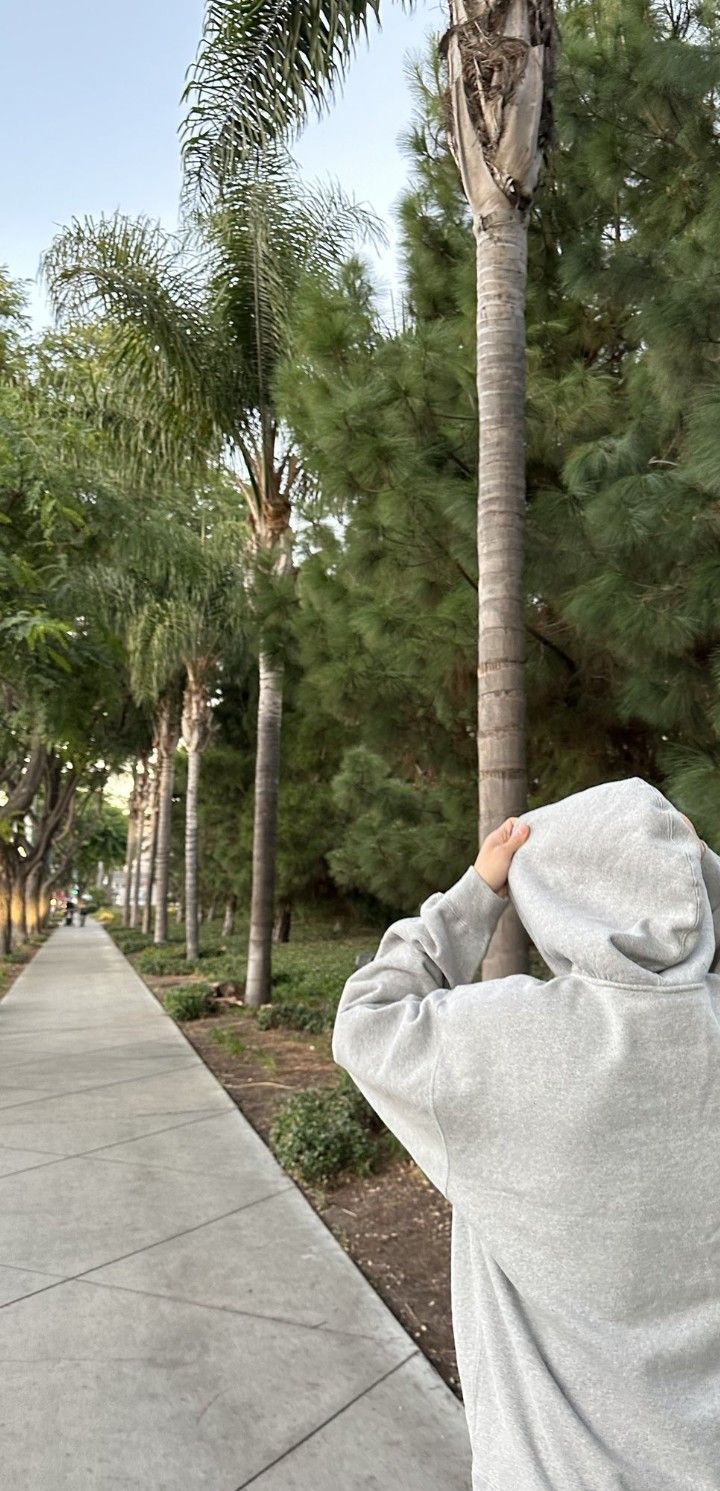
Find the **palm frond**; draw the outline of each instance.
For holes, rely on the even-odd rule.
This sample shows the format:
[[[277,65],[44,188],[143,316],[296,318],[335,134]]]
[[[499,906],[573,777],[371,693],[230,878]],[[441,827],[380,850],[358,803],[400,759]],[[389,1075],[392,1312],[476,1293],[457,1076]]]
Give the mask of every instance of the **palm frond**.
[[[94,320],[100,315],[125,326],[134,324],[151,334],[182,382],[195,382],[202,373],[203,318],[198,304],[197,285],[184,242],[144,216],[133,220],[117,212],[110,217],[75,219],[58,235],[41,259],[41,270],[58,322]]]
[[[178,435],[181,427],[200,444],[211,445],[215,436],[215,412],[212,405],[213,370],[208,361],[214,350],[209,340],[202,291],[202,265],[189,254],[187,242],[146,218],[131,219],[117,213],[110,217],[74,219],[55,239],[41,260],[41,270],[59,325],[90,326],[99,319],[114,333],[106,345],[108,364],[115,380],[122,380],[118,405],[155,412],[154,428]]]
[[[385,244],[386,238],[383,222],[364,205],[351,200],[336,183],[304,182],[295,160],[282,145],[243,161],[219,189],[213,209],[195,214],[192,220],[199,242],[205,245],[208,301],[211,323],[226,346],[229,338],[236,355],[225,361],[227,397],[234,409],[265,409],[271,404],[270,385],[275,364],[287,347],[292,308],[305,275],[331,275],[358,238]]]
[[[182,101],[189,106],[180,132],[185,170],[201,192],[233,173],[239,159],[281,136],[292,136],[313,109],[319,116],[328,105],[334,89],[343,81],[362,32],[367,39],[370,14],[380,24],[380,0],[206,0],[202,34],[196,59],[188,71]],[[399,0],[405,9],[413,9],[414,0]]]

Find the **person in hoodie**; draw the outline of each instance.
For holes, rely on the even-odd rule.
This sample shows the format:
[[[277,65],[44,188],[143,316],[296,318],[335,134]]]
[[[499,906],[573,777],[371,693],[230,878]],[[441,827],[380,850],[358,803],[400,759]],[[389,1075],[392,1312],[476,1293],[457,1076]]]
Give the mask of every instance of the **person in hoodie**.
[[[485,839],[477,858],[448,890],[431,893],[416,916],[399,919],[384,932],[373,960],[355,971],[344,986],[332,1034],[332,1055],[452,1207],[450,1308],[472,1455],[472,1491],[720,1491],[720,974],[720,860],[666,796],[639,776],[607,782],[511,818]],[[552,975],[547,981],[523,974],[482,982],[474,980],[493,933],[510,900]]]

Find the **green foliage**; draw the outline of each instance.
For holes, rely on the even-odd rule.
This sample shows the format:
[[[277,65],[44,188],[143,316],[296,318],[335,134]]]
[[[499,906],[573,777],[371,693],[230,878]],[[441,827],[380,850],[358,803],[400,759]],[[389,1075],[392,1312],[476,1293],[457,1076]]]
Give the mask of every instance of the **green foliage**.
[[[112,923],[108,924],[108,930],[117,944],[125,955],[130,956],[143,950],[152,948],[152,938],[137,928],[124,927],[119,923],[119,911]]]
[[[531,512],[529,584],[537,596],[554,592],[554,637],[564,645],[569,629],[573,660],[584,660],[572,697],[596,687],[623,751],[610,775],[627,774],[633,755],[641,774],[655,780],[709,841],[720,841],[720,632],[713,600],[720,561],[720,539],[714,506],[720,450],[718,437],[720,298],[709,245],[720,231],[718,92],[720,85],[720,38],[716,15],[701,5],[672,10],[627,0],[619,6],[569,6],[563,29],[565,63],[560,75],[558,106],[561,140],[546,221],[567,213],[557,291],[563,300],[595,315],[596,328],[591,365],[613,388],[604,429],[566,448],[562,463]]]
[[[242,1056],[247,1050],[247,1042],[242,1039],[236,1032],[226,1029],[218,1030],[212,1032],[212,1039],[232,1056]]]
[[[167,943],[155,946],[151,937],[134,928],[111,927],[112,934],[123,951],[131,955],[140,973],[152,977],[161,977],[173,974],[191,973],[200,971],[210,979],[234,976],[235,960],[217,939],[217,926],[201,928],[201,943],[198,960],[188,960],[185,951],[183,926],[171,922],[170,939]]]
[[[94,882],[98,861],[102,861],[107,871],[124,863],[127,839],[127,814],[114,804],[104,799],[95,798],[84,805],[81,797],[78,828],[77,846],[71,869],[71,877],[82,890],[92,886],[92,898],[96,905],[103,904],[104,892],[94,886]]]
[[[35,949],[34,945],[30,943],[26,943],[4,954],[3,962],[9,965],[22,965],[29,961]]]
[[[273,1122],[270,1138],[280,1163],[289,1171],[308,1183],[325,1182],[345,1170],[358,1175],[366,1175],[376,1168],[386,1151],[379,1139],[376,1115],[352,1083],[342,1079],[331,1087],[311,1088],[292,1096],[282,1107]]]
[[[171,943],[156,946],[148,945],[147,941],[134,960],[139,973],[151,976],[160,977],[185,971],[193,971],[195,966],[193,962],[186,960],[184,946]]]
[[[273,995],[272,1002],[260,1007],[257,1014],[257,1024],[263,1029],[284,1027],[288,1029],[303,1030],[310,1033],[319,1034],[331,1029],[333,1025],[337,1001],[325,1001],[320,1004],[313,1004],[293,998],[278,997]]]
[[[294,956],[291,966],[275,972],[273,979],[272,1002],[259,1008],[255,1017],[260,1028],[286,1028],[320,1034],[332,1029],[341,990],[348,975],[349,963],[347,948],[341,945],[337,950],[329,946],[314,950],[308,946],[293,948]]]
[[[212,1002],[208,997],[207,991],[198,989],[191,986],[170,990],[164,997],[164,1007],[166,1011],[173,1019],[183,1022],[187,1022],[207,1017],[214,1012],[214,1007]]]
[[[265,154],[280,135],[294,132],[305,118],[311,103],[319,110],[328,100],[334,83],[340,83],[361,34],[366,31],[370,12],[379,18],[379,0],[283,0],[262,0],[250,7],[241,0],[211,0],[205,7],[202,37],[194,65],[190,68],[183,97],[189,106],[182,127],[184,164],[192,185],[204,192],[233,178],[242,162],[260,150]]]
[[[273,980],[273,988],[279,990],[282,999],[295,999],[318,1003],[331,999],[347,977],[351,951],[346,942],[340,942],[334,946],[328,941],[314,949],[311,945],[293,947],[291,943],[278,950],[277,967]]]

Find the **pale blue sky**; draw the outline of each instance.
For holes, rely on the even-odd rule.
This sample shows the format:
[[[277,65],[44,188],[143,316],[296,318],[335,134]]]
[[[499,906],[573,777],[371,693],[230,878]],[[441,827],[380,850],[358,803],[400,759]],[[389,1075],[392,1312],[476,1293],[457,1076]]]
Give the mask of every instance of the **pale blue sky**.
[[[177,129],[185,70],[195,52],[201,24],[202,0],[125,0],[122,6],[110,6],[102,0],[0,0],[1,59],[0,63],[0,203],[2,207],[0,257],[14,277],[35,280],[39,257],[58,227],[73,217],[119,210],[161,218],[170,227],[175,225],[180,179]],[[412,104],[403,66],[408,52],[423,52],[425,35],[446,27],[445,0],[422,0],[410,17],[397,6],[384,5],[382,30],[370,21],[370,46],[362,40],[347,84],[330,115],[310,125],[294,151],[308,177],[333,175],[359,201],[367,202],[386,219],[392,235],[393,205],[407,177],[407,163],[396,141],[411,115]],[[31,306],[36,326],[49,319],[41,290],[31,287]],[[393,249],[377,262],[378,280],[392,290]]]

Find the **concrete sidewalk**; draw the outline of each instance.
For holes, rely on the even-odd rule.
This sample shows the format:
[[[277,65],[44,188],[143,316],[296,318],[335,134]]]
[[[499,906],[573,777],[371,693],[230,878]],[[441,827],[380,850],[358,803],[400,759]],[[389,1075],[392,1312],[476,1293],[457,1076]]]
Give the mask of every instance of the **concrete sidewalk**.
[[[0,1473],[4,1491],[241,1491],[470,1491],[470,1451],[463,1409],[101,928],[89,921],[84,929],[58,928],[0,1004]]]

